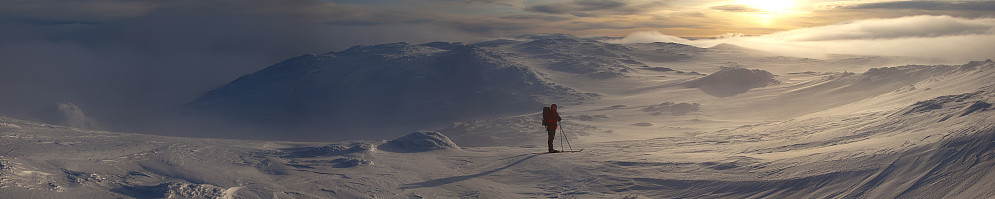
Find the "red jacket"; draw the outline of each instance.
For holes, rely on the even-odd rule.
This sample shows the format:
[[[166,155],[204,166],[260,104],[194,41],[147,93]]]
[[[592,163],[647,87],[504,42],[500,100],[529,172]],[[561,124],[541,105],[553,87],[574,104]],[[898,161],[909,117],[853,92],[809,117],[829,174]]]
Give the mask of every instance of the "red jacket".
[[[548,124],[546,129],[553,129],[553,130],[557,129],[558,125],[558,123],[561,119],[556,110],[551,109],[548,113],[544,114],[543,117],[544,121]]]

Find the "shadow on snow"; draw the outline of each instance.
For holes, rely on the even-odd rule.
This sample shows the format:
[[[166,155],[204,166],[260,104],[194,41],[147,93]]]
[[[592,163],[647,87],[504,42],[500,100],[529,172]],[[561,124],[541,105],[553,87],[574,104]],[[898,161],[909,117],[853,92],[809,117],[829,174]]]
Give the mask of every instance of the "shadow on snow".
[[[400,188],[404,189],[408,189],[429,187],[433,187],[462,181],[483,176],[491,174],[511,167],[537,156],[541,154],[533,154],[528,156],[502,167],[487,171],[475,174],[470,175],[456,176],[438,179],[418,183],[406,184]],[[523,154],[522,157],[529,154]]]

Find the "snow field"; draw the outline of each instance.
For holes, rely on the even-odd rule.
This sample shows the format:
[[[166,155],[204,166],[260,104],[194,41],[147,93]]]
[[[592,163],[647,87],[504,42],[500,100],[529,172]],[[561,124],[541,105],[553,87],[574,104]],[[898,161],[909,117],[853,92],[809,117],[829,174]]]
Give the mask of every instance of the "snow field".
[[[577,198],[992,198],[995,194],[990,188],[995,182],[995,127],[991,102],[995,104],[995,62],[989,60],[961,65],[921,66],[895,66],[907,60],[885,57],[839,56],[823,60],[781,57],[725,44],[708,49],[665,43],[622,45],[560,38],[528,41],[496,41],[479,47],[444,43],[362,46],[330,54],[302,56],[247,76],[205,96],[196,106],[233,100],[238,104],[268,104],[311,94],[306,83],[332,81],[312,75],[338,69],[330,64],[296,65],[290,62],[360,61],[371,56],[410,64],[444,53],[468,53],[446,59],[475,62],[496,70],[484,75],[499,83],[507,75],[520,78],[489,93],[495,96],[528,96],[537,91],[510,89],[523,82],[557,95],[526,99],[538,106],[552,98],[581,99],[578,103],[560,103],[560,114],[565,118],[559,137],[569,136],[574,148],[585,148],[582,153],[534,154],[545,150],[545,135],[538,119],[540,107],[495,117],[461,120],[433,131],[374,132],[370,134],[395,135],[386,140],[365,139],[333,142],[280,141],[174,137],[88,130],[0,117],[0,198]],[[435,66],[414,64],[379,74],[375,69],[352,68],[360,77],[333,80],[363,82],[367,76],[427,77]],[[258,89],[252,85],[275,85],[284,95],[233,91]],[[296,76],[315,78],[289,79],[283,84],[267,84],[270,76]],[[748,79],[729,92],[723,79]],[[420,102],[440,100],[418,92],[411,92]],[[280,113],[284,106],[247,110]],[[327,136],[360,132],[334,129]],[[709,83],[717,87],[687,86],[689,82]],[[438,117],[413,110],[407,116]],[[239,101],[243,95],[262,97],[254,101]],[[499,84],[481,83],[476,85],[490,89]],[[269,132],[291,136],[290,130]]]

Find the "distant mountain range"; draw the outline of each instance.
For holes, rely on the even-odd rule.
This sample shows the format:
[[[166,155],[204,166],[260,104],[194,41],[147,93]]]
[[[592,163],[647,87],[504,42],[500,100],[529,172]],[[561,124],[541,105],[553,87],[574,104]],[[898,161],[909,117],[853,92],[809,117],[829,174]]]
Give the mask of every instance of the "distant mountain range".
[[[337,133],[350,132],[345,138],[364,139],[386,132],[408,132],[420,129],[438,129],[459,121],[497,118],[536,112],[548,104],[573,105],[600,99],[605,90],[589,90],[597,82],[631,78],[631,74],[665,74],[686,81],[704,77],[702,71],[715,72],[727,66],[741,66],[728,60],[764,62],[769,60],[766,53],[723,43],[710,49],[674,43],[616,44],[566,35],[533,35],[514,40],[502,39],[469,44],[442,42],[420,44],[398,43],[356,46],[342,51],[298,56],[246,75],[206,93],[171,114],[166,125],[159,124],[151,131],[186,132],[206,132],[202,136],[241,137],[271,139],[275,136],[288,139],[304,139],[333,130]],[[744,81],[764,81],[753,85],[718,85],[737,74],[708,77],[685,85],[721,97],[727,97],[775,82],[773,73],[759,70],[744,70],[744,75]],[[805,62],[809,59],[778,57],[781,62]],[[664,67],[660,63],[682,67],[677,69]],[[398,136],[386,133],[385,137]]]
[[[489,118],[532,112],[550,103],[573,104],[597,98],[597,94],[578,91],[558,84],[541,71],[547,69],[598,79],[621,77],[633,68],[645,65],[622,54],[614,53],[616,47],[624,51],[624,46],[583,40],[562,39],[542,39],[529,42],[511,41],[496,41],[472,44],[436,42],[417,45],[398,43],[353,47],[343,51],[299,56],[241,77],[217,89],[210,91],[184,107],[189,113],[224,118],[257,125],[332,128],[392,126],[424,126],[430,124],[447,124],[452,121]],[[541,70],[525,62],[538,60],[545,63]]]

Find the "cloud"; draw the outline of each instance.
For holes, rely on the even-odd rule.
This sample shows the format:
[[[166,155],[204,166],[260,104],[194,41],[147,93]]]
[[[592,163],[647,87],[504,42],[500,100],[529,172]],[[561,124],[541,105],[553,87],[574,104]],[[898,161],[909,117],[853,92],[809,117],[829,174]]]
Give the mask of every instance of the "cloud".
[[[737,4],[728,4],[730,5],[715,6],[711,7],[711,9],[729,12],[763,12],[763,10],[754,8],[747,5]]]
[[[90,0],[68,1],[32,1],[0,0],[0,12],[7,17],[26,19],[48,22],[63,20],[64,21],[96,21],[136,16],[144,14],[156,6],[154,3],[142,1],[118,0]]]
[[[966,19],[947,16],[924,16],[916,16],[886,19],[866,19],[825,26],[792,30],[770,34],[766,36],[784,40],[795,41],[821,41],[844,40],[879,39],[888,39],[955,36],[968,35],[995,34],[995,18]]]
[[[524,8],[525,11],[536,12],[550,14],[568,14],[580,17],[596,17],[608,15],[629,15],[642,13],[655,10],[665,5],[659,2],[637,3],[621,0],[571,0],[573,1],[556,2],[529,6]]]
[[[502,19],[521,20],[529,20],[550,21],[560,21],[569,20],[572,18],[563,16],[553,15],[552,15],[530,14],[525,14],[527,15],[510,15],[498,17]]]
[[[722,43],[726,43],[798,57],[823,58],[829,54],[842,54],[896,56],[931,59],[949,63],[961,63],[972,60],[995,59],[995,22],[995,18],[983,18],[971,19],[946,16],[912,16],[886,19],[870,19],[853,21],[831,25],[791,30],[756,36],[729,36],[713,39],[682,41],[674,37],[654,32],[639,32],[631,34],[623,39],[611,41],[618,43],[641,43],[658,41],[682,43],[702,47],[710,47]]]
[[[489,4],[507,6],[519,6],[523,5],[523,0],[441,0],[444,1],[461,2],[471,4],[485,4],[483,5]]]
[[[920,10],[953,10],[976,11],[995,11],[995,1],[895,1],[891,2],[883,2],[859,4],[854,6],[846,7],[850,9],[897,9]]]

